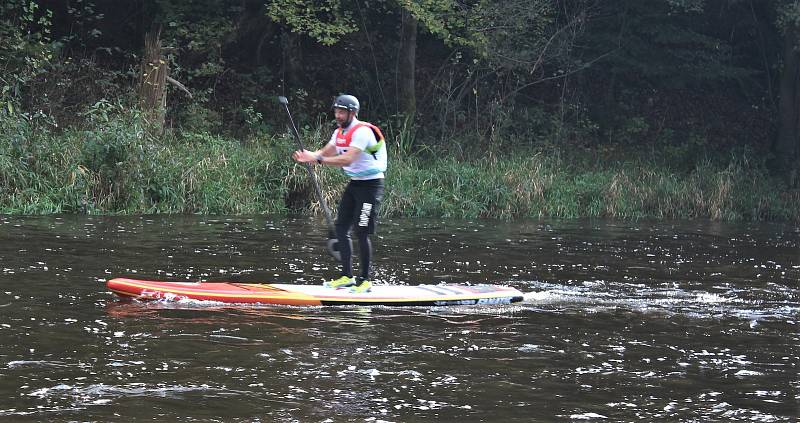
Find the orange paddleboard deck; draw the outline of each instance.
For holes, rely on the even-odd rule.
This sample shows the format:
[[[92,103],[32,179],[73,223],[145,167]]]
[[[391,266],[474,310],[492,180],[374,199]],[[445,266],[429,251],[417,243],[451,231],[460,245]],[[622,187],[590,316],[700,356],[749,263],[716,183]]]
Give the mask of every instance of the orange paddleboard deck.
[[[108,289],[120,296],[142,300],[163,300],[170,301],[193,300],[248,304],[274,304],[300,306],[346,305],[430,306],[501,304],[507,304],[523,301],[523,293],[512,287],[496,285],[458,285],[454,284],[406,286],[400,285],[375,285],[369,293],[351,293],[346,289],[337,289],[327,288],[320,285],[304,285],[214,282],[167,282],[151,281],[122,278],[113,278],[106,283]]]

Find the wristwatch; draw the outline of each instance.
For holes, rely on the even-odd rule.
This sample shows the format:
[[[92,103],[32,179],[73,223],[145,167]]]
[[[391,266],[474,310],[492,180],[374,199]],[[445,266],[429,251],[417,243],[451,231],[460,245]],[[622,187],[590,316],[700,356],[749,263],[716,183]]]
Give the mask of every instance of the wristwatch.
[[[323,156],[321,155],[317,155],[316,158],[316,160],[318,164],[322,164],[323,162]]]

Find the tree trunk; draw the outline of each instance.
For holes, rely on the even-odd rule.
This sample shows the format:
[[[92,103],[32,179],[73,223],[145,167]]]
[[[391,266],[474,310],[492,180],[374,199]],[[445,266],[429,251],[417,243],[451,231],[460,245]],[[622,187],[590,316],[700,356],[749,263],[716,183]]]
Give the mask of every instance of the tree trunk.
[[[790,183],[794,184],[796,178],[794,174],[797,168],[798,151],[800,150],[800,53],[798,44],[800,33],[800,29],[793,24],[786,32],[784,40],[784,48],[783,67],[780,80],[779,105],[779,131],[777,139],[774,145],[774,150],[777,155],[781,165],[790,172]]]
[[[167,61],[163,58],[160,37],[160,28],[146,33],[145,38],[145,47],[141,67],[140,87],[139,91],[141,109],[150,126],[156,134],[162,134],[164,126],[166,103],[166,81],[169,71]]]
[[[286,30],[281,37],[281,45],[283,56],[282,71],[284,87],[284,93],[288,93],[292,90],[304,86],[302,76],[304,75],[303,68],[303,56],[299,36],[293,32]]]
[[[416,46],[418,22],[416,18],[405,9],[402,14],[401,33],[401,41],[399,50],[398,89],[398,103],[399,111],[403,116],[409,128],[412,124],[416,113],[415,76]]]

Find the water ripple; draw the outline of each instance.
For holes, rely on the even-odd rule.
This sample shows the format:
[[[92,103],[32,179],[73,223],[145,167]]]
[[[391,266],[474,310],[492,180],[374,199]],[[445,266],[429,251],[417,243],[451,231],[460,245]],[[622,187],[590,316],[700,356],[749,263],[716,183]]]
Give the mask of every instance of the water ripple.
[[[732,225],[704,222],[603,222],[385,221],[376,239],[375,275],[381,282],[398,284],[497,283],[514,286],[525,292],[524,302],[505,306],[404,308],[389,307],[283,307],[194,302],[120,302],[104,289],[104,280],[119,275],[153,278],[315,283],[338,271],[320,246],[314,218],[118,216],[48,217],[0,217],[0,309],[0,377],[0,417],[10,421],[112,421],[125,420],[250,422],[265,421],[791,421],[797,417],[800,332],[797,328],[800,229],[783,225]]]

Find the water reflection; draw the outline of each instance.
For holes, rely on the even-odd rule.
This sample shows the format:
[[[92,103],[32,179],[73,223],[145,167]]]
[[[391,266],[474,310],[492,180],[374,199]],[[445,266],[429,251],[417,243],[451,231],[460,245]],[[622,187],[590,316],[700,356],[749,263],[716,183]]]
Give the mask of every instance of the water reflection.
[[[313,219],[170,217],[0,217],[0,416],[11,421],[135,420],[254,421],[414,421],[418,420],[517,421],[789,421],[797,417],[799,344],[796,316],[800,310],[800,229],[778,224],[567,222],[387,221],[375,242],[377,278],[387,283],[489,282],[511,284],[526,293],[524,303],[506,306],[405,309],[386,307],[316,307],[236,306],[199,302],[123,302],[105,291],[103,283],[112,275],[179,280],[215,280],[316,283],[336,271],[320,244],[325,235],[313,229]]]

